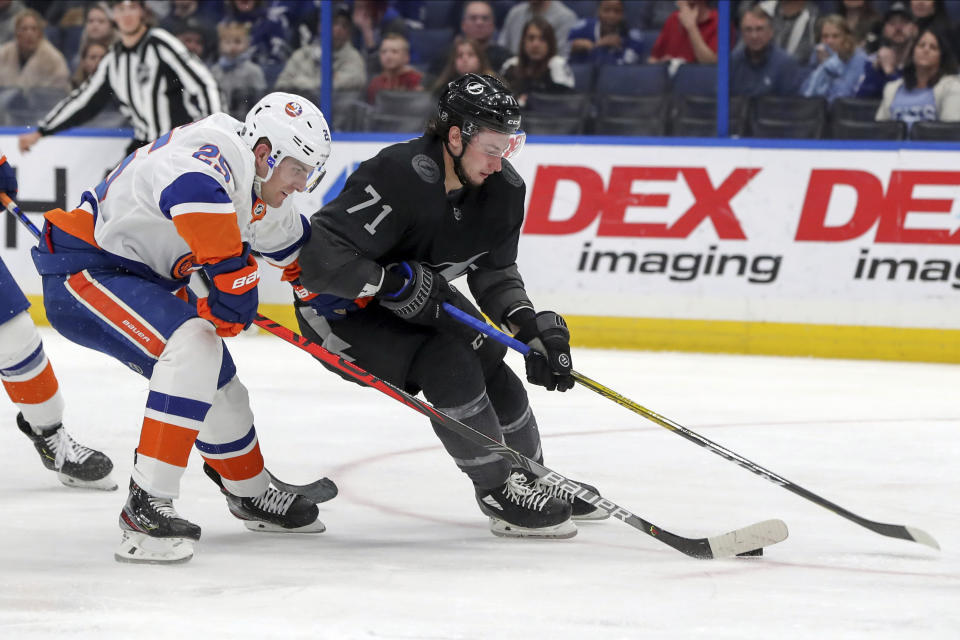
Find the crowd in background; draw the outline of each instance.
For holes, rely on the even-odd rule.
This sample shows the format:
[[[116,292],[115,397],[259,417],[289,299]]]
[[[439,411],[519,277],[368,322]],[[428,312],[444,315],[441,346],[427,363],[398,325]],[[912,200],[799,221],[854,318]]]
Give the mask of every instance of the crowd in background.
[[[505,80],[536,123],[538,111],[552,116],[549,95],[565,96],[566,109],[586,95],[583,111],[572,114],[583,120],[602,116],[615,101],[601,99],[607,94],[639,96],[635,103],[626,102],[610,122],[664,118],[665,125],[653,133],[685,132],[668,122],[687,108],[670,99],[690,70],[717,64],[720,23],[716,3],[707,0],[355,0],[334,2],[332,53],[335,129],[379,129],[411,130],[416,125],[389,111],[397,106],[379,94],[420,93],[418,105],[431,105],[449,80],[467,72],[489,73]],[[766,97],[822,98],[827,114],[837,100],[866,100],[875,121],[901,121],[908,128],[918,121],[960,121],[960,78],[954,53],[960,45],[960,2],[940,0],[743,0],[731,3],[730,94],[744,104]],[[238,117],[268,90],[280,88],[316,97],[321,86],[320,0],[146,0],[152,26],[169,31],[209,68],[220,88],[223,109]],[[90,0],[0,0],[0,91],[45,89],[53,96],[82,86],[111,47],[119,47],[109,4]],[[689,94],[715,95],[715,80],[695,83]],[[607,70],[617,67],[638,72],[612,75]],[[649,108],[651,96],[664,98],[662,105]],[[636,133],[647,129],[627,126],[621,132]],[[574,132],[592,132],[581,124]]]

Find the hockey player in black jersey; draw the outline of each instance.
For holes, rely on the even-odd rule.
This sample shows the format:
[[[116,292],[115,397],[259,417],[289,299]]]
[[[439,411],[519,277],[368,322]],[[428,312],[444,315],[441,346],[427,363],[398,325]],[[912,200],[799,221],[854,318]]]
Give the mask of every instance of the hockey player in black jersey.
[[[420,138],[387,147],[351,174],[341,194],[311,218],[312,237],[301,251],[298,319],[303,334],[383,379],[414,393],[422,391],[427,400],[449,415],[540,462],[542,456],[539,432],[522,382],[503,361],[506,348],[453,320],[441,307],[446,301],[480,318],[479,311],[447,282],[466,274],[466,283],[483,313],[533,348],[526,360],[527,380],[550,390],[565,391],[573,386],[568,330],[561,316],[551,311],[536,312],[527,295],[515,261],[524,212],[525,183],[505,158],[522,144],[520,108],[511,93],[494,77],[468,74],[450,83],[439,100],[438,112]],[[491,518],[491,532],[501,536],[567,538],[577,534],[571,518],[600,519],[607,513],[543,484],[494,454],[435,424],[435,431],[458,466],[473,481],[480,510]]]

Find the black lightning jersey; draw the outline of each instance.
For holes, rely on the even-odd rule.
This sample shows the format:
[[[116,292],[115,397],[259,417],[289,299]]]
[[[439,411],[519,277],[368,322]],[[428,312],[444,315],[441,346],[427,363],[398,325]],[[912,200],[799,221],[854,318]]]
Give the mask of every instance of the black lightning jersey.
[[[523,220],[525,186],[521,177],[505,159],[500,172],[490,175],[481,186],[445,193],[442,145],[440,138],[429,135],[387,147],[364,163],[349,177],[341,194],[311,218],[311,240],[301,249],[302,283],[308,290],[352,299],[373,294],[382,280],[382,269],[400,261],[419,261],[452,280],[466,273],[471,291],[483,311],[498,323],[518,306],[530,306],[516,264],[518,243]]]

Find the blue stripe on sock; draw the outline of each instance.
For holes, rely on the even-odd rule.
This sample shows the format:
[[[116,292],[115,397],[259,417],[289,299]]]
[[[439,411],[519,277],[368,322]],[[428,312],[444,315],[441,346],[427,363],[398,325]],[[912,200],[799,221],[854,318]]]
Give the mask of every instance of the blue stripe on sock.
[[[12,366],[0,370],[0,376],[7,376],[12,377],[26,373],[37,366],[42,360],[44,356],[42,342],[29,356],[20,362]]]
[[[247,434],[235,441],[222,444],[213,444],[200,441],[199,439],[195,440],[195,447],[203,453],[212,454],[225,454],[241,450],[247,447],[256,437],[255,429],[252,425]]]
[[[210,408],[210,404],[195,400],[166,394],[155,391],[150,391],[146,403],[147,408],[160,412],[197,421],[203,421]]]

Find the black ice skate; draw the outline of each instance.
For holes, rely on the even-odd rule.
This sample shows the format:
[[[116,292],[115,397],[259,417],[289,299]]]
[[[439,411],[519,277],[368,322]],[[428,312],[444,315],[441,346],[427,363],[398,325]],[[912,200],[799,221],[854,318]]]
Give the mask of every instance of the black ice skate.
[[[113,465],[111,460],[105,454],[82,445],[75,441],[61,424],[50,427],[38,434],[35,433],[21,412],[17,417],[18,428],[31,439],[45,467],[56,472],[61,483],[69,487],[112,491],[118,488],[117,484],[110,475]]]
[[[128,499],[120,515],[119,522],[123,537],[121,544],[115,553],[115,559],[121,562],[161,564],[184,563],[194,556],[194,543],[200,539],[201,528],[178,515],[172,504],[172,499],[156,497],[146,492],[131,479]]]
[[[477,500],[482,512],[490,517],[491,532],[495,535],[505,537],[567,538],[575,536],[577,532],[576,525],[570,520],[572,506],[568,503],[535,490],[522,472],[515,470],[503,485],[487,490],[477,490]]]
[[[220,474],[205,462],[204,471],[220,488],[225,497],[230,511],[234,516],[243,521],[245,526],[252,531],[294,533],[319,533],[325,531],[325,525],[318,518],[318,508],[314,502],[300,495],[278,490],[269,486],[265,493],[257,497],[239,497],[228,492],[223,486]]]
[[[610,517],[609,512],[594,506],[556,485],[548,485],[542,482],[540,478],[529,472],[523,471],[528,481],[535,490],[567,502],[572,505],[572,519],[577,521],[602,520]],[[598,490],[589,484],[578,481],[574,481],[582,487],[599,496]]]

